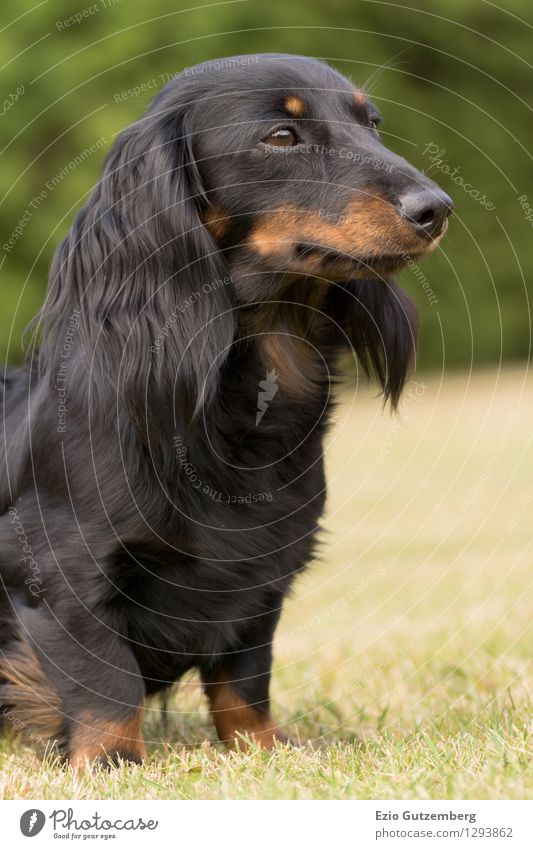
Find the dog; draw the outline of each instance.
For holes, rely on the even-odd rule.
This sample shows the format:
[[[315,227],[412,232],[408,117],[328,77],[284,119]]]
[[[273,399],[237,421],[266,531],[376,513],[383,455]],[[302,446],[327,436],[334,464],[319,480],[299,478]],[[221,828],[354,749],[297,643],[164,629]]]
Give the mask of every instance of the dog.
[[[37,740],[54,739],[72,767],[145,759],[142,725],[144,699],[167,690],[192,668],[199,671],[219,739],[237,747],[249,741],[266,748],[288,739],[271,714],[269,696],[273,639],[284,601],[295,580],[316,555],[326,489],[322,454],[337,381],[348,359],[354,372],[374,379],[394,409],[415,361],[418,312],[391,276],[411,260],[434,250],[446,229],[453,202],[434,182],[384,146],[379,137],[380,114],[366,95],[331,67],[307,57],[266,54],[199,65],[176,76],[157,94],[142,117],[122,132],[110,150],[100,179],[53,258],[45,302],[34,322],[26,366],[3,369],[0,492],[0,695],[2,714]]]

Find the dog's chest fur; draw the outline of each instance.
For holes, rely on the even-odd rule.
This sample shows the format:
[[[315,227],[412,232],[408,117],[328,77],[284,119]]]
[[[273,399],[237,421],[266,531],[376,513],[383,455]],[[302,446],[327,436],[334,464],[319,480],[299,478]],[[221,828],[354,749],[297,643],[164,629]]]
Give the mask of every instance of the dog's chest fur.
[[[221,384],[219,396],[208,416],[194,428],[175,429],[171,460],[166,465],[169,504],[162,511],[167,518],[158,529],[159,541],[133,548],[130,563],[120,562],[121,589],[134,603],[127,610],[130,636],[139,647],[136,652],[144,676],[159,680],[173,680],[190,667],[208,664],[218,653],[239,649],[254,618],[271,609],[280,607],[296,576],[312,559],[316,551],[317,533],[326,495],[322,458],[322,442],[327,423],[328,390],[318,387],[305,398],[292,399],[281,385],[274,393],[261,364],[247,362],[245,375],[234,362]]]

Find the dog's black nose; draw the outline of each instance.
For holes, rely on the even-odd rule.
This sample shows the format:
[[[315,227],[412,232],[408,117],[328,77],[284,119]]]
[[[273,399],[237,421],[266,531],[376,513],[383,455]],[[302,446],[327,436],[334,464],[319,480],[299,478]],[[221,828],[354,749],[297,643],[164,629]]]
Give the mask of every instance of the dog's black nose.
[[[443,230],[446,220],[453,208],[453,201],[449,196],[439,189],[424,189],[411,189],[401,197],[399,203],[400,212],[420,230],[432,238],[438,237]]]

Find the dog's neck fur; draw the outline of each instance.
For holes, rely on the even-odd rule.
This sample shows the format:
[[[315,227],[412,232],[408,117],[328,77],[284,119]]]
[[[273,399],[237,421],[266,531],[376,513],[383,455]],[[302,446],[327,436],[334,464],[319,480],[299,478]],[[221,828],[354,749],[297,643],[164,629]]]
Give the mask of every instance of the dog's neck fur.
[[[274,372],[278,375],[280,387],[290,396],[302,402],[316,391],[317,384],[322,384],[332,366],[331,359],[332,352],[328,337],[332,336],[326,304],[330,285],[325,281],[300,277],[286,285],[282,298],[255,304],[240,311],[238,334],[245,344],[253,346],[257,352],[266,372]]]

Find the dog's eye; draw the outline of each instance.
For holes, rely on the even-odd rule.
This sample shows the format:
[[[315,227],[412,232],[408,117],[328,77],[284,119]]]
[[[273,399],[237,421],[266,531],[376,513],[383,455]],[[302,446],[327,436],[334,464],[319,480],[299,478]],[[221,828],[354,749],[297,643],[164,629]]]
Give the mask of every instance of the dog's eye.
[[[264,143],[272,146],[285,147],[290,147],[298,144],[298,138],[294,130],[285,126],[284,128],[277,129],[271,133],[264,139],[263,138]]]
[[[380,116],[376,115],[372,115],[369,119],[369,125],[370,129],[374,132],[377,132],[382,122],[382,120]]]

